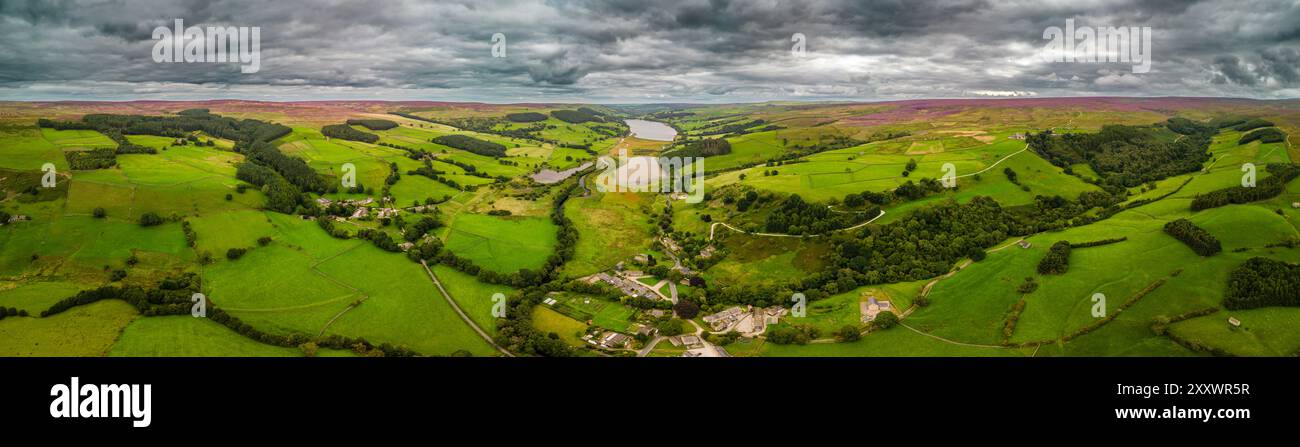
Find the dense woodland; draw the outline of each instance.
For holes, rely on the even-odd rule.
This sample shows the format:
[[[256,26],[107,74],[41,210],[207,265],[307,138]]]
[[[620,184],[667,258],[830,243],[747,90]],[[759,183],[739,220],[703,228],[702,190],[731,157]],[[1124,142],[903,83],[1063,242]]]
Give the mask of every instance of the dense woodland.
[[[805,202],[799,195],[790,195],[768,214],[764,228],[767,232],[787,234],[810,235],[820,234],[854,225],[859,213],[835,213],[825,205]],[[879,210],[875,209],[873,213],[868,213],[869,218],[879,214]]]
[[[593,113],[593,110],[584,108],[579,110],[553,110],[550,115],[562,121],[573,124],[579,124],[587,122],[604,122],[601,117]]]
[[[1287,134],[1276,128],[1265,128],[1253,131],[1244,135],[1239,139],[1238,144],[1243,145],[1255,141],[1259,141],[1262,143],[1279,143],[1285,141]]]
[[[361,131],[354,128],[347,124],[335,124],[322,127],[321,134],[327,137],[369,143],[374,143],[379,140],[379,136],[377,135]]]
[[[716,139],[704,139],[687,141],[681,144],[680,149],[676,149],[670,152],[670,155],[684,157],[706,157],[726,154],[731,153],[731,145],[727,140],[720,138]]]
[[[1256,257],[1248,260],[1231,273],[1226,294],[1223,303],[1226,308],[1234,310],[1273,306],[1300,306],[1300,265],[1260,257]]]
[[[465,135],[453,134],[440,136],[432,139],[431,142],[481,155],[497,158],[505,157],[507,148],[500,144],[482,140]]]
[[[1211,138],[1216,129],[1185,120],[1167,124],[1178,132],[1192,132],[1171,140],[1158,135],[1159,127],[1143,127],[1116,125],[1104,125],[1099,133],[1054,135],[1050,130],[1027,136],[1029,148],[1056,166],[1067,168],[1074,164],[1087,164],[1102,177],[1104,185],[1131,187],[1173,176],[1198,171],[1210,157],[1208,150]]]
[[[398,127],[398,123],[389,120],[377,119],[350,119],[346,121],[346,125],[359,125],[374,131],[379,131],[386,130]]]
[[[514,113],[508,114],[504,117],[509,121],[517,123],[525,123],[545,121],[547,119],[547,115],[536,112],[522,112],[520,113]]]

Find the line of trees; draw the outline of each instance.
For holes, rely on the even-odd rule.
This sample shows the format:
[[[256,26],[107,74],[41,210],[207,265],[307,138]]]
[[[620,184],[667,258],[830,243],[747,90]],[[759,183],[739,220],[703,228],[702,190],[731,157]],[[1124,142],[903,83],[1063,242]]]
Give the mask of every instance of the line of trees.
[[[1069,248],[1075,249],[1101,246],[1126,241],[1127,239],[1126,235],[1118,238],[1111,238],[1079,243],[1071,243]]]
[[[1222,249],[1220,241],[1208,232],[1192,223],[1186,219],[1178,219],[1164,224],[1164,231],[1188,246],[1200,256],[1211,256],[1221,251]]]
[[[1258,181],[1255,187],[1246,187],[1238,186],[1221,189],[1202,194],[1198,194],[1191,203],[1191,210],[1196,211],[1224,206],[1231,204],[1240,204],[1269,199],[1280,195],[1285,189],[1287,184],[1300,175],[1300,166],[1292,164],[1269,164],[1266,169],[1270,176]]]
[[[1071,249],[1071,244],[1067,241],[1057,241],[1049,248],[1048,252],[1040,262],[1037,267],[1038,274],[1052,274],[1059,275],[1067,272],[1069,265],[1069,257]]]

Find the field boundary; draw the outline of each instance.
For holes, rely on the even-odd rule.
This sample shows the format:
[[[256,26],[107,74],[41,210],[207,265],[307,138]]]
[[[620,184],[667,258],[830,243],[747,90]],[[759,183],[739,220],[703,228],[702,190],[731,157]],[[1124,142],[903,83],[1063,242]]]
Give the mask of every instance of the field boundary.
[[[515,355],[496,343],[494,339],[484,331],[473,321],[468,316],[455,301],[452,296],[448,293],[424,260],[419,261],[422,266],[443,297],[451,306],[464,322],[470,326],[477,334],[493,347],[503,354],[508,357],[515,357]]]

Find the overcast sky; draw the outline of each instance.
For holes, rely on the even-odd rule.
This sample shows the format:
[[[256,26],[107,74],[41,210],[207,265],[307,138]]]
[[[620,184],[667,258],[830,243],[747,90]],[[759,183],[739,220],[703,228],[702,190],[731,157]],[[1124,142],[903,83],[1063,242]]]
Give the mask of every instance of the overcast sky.
[[[3,0],[0,4],[0,100],[244,99],[281,100],[367,99],[511,102],[740,102],[782,100],[873,100],[1023,95],[1046,96],[1226,96],[1264,98],[1300,98],[1300,0],[1149,1],[1045,0],[924,2],[920,1],[631,0],[581,1],[389,1],[341,2],[241,0],[208,1]],[[260,26],[261,70],[245,75],[235,63],[154,63],[154,27],[171,26],[178,17],[188,26]],[[1081,27],[1152,27],[1151,67],[1148,73],[1133,73],[1132,63],[1073,63],[1044,61],[1046,28],[1063,27],[1068,18]],[[506,58],[492,58],[492,35],[505,34]],[[806,36],[806,52],[801,58],[791,52],[795,32]]]

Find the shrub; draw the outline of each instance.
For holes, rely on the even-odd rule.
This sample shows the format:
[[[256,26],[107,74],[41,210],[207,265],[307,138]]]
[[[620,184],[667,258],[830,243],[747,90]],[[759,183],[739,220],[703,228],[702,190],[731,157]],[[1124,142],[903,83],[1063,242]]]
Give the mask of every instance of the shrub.
[[[897,315],[891,312],[880,312],[872,322],[872,326],[881,330],[889,329],[897,325],[899,321]]]
[[[141,215],[139,219],[139,224],[144,227],[155,226],[159,225],[164,223],[164,219],[156,214],[152,212],[146,212]]]
[[[92,210],[92,216],[95,218],[106,218],[106,210],[101,207],[97,207]]]
[[[247,252],[247,248],[231,248],[226,252],[226,257],[230,260],[235,260],[241,257]]]
[[[836,339],[842,342],[851,342],[859,340],[861,338],[861,334],[857,326],[853,325],[846,325],[835,333]]]

